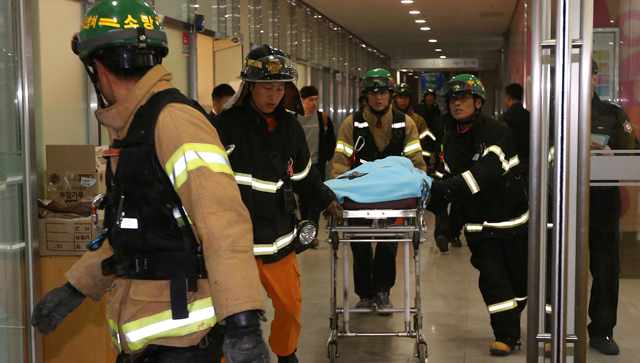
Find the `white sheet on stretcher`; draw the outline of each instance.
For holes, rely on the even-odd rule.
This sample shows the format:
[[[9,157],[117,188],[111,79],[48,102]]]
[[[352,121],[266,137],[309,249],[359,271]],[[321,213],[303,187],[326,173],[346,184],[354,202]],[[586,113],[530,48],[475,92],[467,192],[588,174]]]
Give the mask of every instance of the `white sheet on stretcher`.
[[[426,200],[427,192],[426,183],[430,187],[433,180],[425,173],[414,167],[411,161],[407,157],[393,156],[367,163],[324,183],[333,190],[339,202],[343,203],[345,197],[359,203],[374,203],[422,197]]]

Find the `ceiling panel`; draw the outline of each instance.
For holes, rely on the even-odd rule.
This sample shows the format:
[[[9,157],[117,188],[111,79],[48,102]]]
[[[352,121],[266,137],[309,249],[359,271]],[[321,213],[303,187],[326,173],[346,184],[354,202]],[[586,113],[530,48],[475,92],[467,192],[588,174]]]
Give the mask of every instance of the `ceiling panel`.
[[[505,33],[509,26],[518,0],[414,0],[414,4],[403,4],[398,0],[305,0],[306,3],[390,57],[394,59],[437,58],[442,55],[449,57],[479,58],[481,70],[493,70],[497,67]],[[408,14],[410,10],[421,11],[419,15]],[[420,31],[420,26],[428,26],[432,30]],[[425,20],[424,24],[414,23],[418,19]],[[438,43],[429,43],[429,39],[437,39]],[[436,53],[435,49],[443,49]]]

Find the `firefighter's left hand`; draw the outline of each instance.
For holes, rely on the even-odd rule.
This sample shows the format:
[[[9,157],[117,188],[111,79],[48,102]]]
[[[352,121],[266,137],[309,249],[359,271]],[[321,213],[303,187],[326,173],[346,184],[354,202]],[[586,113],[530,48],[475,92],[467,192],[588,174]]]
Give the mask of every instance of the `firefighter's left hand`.
[[[429,203],[426,207],[426,209],[435,213],[439,212],[443,208],[447,208],[448,202],[445,197],[445,181],[438,179],[434,179],[430,189],[431,194]]]
[[[344,208],[342,206],[339,202],[334,200],[322,213],[325,219],[329,220],[333,215],[335,224],[338,224],[342,222]]]

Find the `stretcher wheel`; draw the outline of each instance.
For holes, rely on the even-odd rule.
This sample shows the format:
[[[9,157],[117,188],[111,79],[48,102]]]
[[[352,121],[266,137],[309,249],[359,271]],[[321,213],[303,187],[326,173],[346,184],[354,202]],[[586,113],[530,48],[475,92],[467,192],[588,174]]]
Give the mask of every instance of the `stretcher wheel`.
[[[338,356],[338,351],[337,344],[335,343],[329,343],[328,348],[328,356],[329,358],[331,363],[335,363]]]
[[[417,354],[420,363],[426,363],[427,361],[428,354],[427,350],[427,346],[426,343],[419,343],[418,346],[418,350]]]
[[[338,232],[334,231],[331,235],[331,240],[332,246],[334,251],[337,251],[339,246],[339,236]]]

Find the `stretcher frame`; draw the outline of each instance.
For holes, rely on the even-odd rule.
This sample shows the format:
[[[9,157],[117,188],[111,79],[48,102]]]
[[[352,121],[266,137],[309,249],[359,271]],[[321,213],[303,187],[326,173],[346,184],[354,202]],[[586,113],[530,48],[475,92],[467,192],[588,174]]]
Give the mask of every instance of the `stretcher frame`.
[[[327,355],[332,363],[340,356],[338,349],[338,339],[350,337],[377,337],[381,336],[415,338],[415,348],[414,355],[418,358],[420,363],[426,362],[428,355],[427,343],[423,332],[420,285],[420,245],[425,241],[424,234],[426,227],[423,220],[425,203],[418,198],[415,209],[362,209],[344,210],[342,224],[335,226],[332,217],[327,226],[328,237],[326,241],[331,247],[331,288],[330,311],[330,335],[327,342]],[[349,273],[350,269],[349,244],[364,242],[397,242],[403,244],[404,266],[404,304],[403,308],[381,309],[374,307],[367,309],[349,308]],[[368,314],[373,312],[382,313],[404,313],[404,331],[388,332],[352,332],[350,325],[350,313],[363,313]],[[342,242],[343,255],[343,306],[339,308],[337,300],[338,251]],[[413,246],[413,255],[415,266],[415,289],[414,306],[411,306],[410,247]],[[371,219],[371,226],[353,225],[348,225],[348,219]],[[379,222],[388,218],[403,218],[405,225],[387,225]]]

